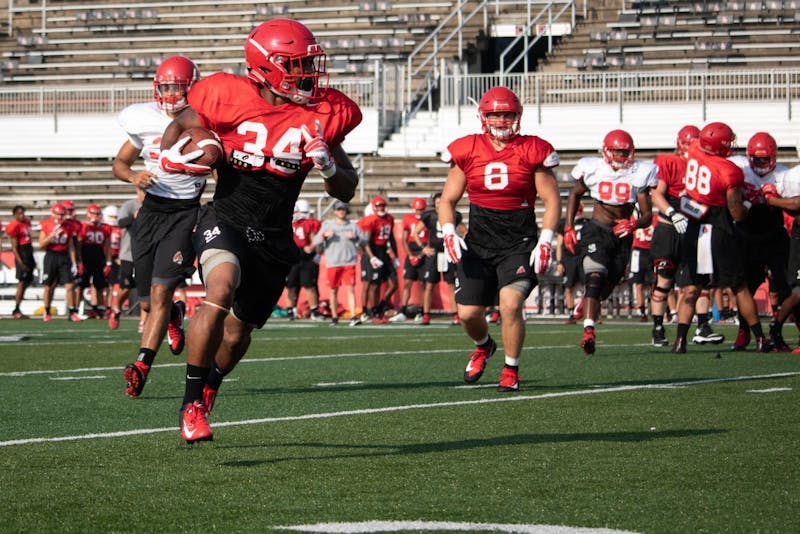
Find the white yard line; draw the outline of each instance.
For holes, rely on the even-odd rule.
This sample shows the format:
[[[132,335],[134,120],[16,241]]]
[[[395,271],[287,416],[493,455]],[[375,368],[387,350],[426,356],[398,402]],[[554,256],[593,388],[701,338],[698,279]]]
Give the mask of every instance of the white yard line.
[[[272,417],[215,423],[213,427],[245,426],[284,422],[324,419],[339,417],[356,416],[439,408],[511,402],[531,401],[565,397],[592,395],[649,389],[660,389],[666,386],[688,386],[717,383],[793,377],[800,375],[800,372],[788,372],[771,374],[691,380],[662,384],[642,384],[547,393],[536,395],[518,395],[459,401],[452,401],[436,403],[412,404],[378,408],[370,408],[333,412],[314,413],[294,416]],[[44,438],[31,438],[0,441],[0,447],[45,443],[126,437],[178,431],[177,426],[145,429]]]

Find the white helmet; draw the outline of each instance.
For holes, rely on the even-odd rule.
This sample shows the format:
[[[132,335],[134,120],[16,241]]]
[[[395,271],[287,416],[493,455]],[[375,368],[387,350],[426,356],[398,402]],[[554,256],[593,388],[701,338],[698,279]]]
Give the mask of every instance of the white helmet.
[[[298,199],[295,204],[294,211],[296,213],[306,213],[306,214],[310,212],[310,205],[308,201],[304,199]]]
[[[116,224],[118,217],[118,208],[113,205],[109,205],[102,209],[103,221],[107,224]]]

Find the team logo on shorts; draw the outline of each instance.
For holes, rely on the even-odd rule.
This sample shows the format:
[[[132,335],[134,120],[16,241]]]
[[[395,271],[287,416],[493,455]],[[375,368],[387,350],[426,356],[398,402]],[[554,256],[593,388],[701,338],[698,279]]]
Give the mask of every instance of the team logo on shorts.
[[[172,259],[173,263],[180,265],[183,261],[183,256],[181,251],[177,251],[173,256]]]

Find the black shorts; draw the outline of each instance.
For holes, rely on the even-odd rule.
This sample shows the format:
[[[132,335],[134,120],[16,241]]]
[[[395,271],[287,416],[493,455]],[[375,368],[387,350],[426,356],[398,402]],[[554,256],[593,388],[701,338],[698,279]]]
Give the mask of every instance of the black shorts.
[[[192,237],[200,259],[205,249],[218,249],[230,252],[238,258],[241,270],[240,283],[234,294],[233,313],[240,320],[259,328],[265,324],[282,294],[291,265],[269,260],[270,255],[267,250],[271,245],[270,239],[266,239],[255,245],[248,242],[247,238],[241,231],[218,220],[214,206],[205,205],[200,210],[197,227]],[[199,272],[203,278],[202,265]]]
[[[747,284],[753,294],[764,281],[769,271],[769,291],[780,294],[783,300],[788,295],[789,289],[786,272],[789,256],[789,235],[782,229],[777,229],[773,235],[756,237],[745,236],[744,241],[744,261]]]
[[[425,257],[419,253],[414,256],[421,258],[417,266],[412,265],[409,259],[411,256],[406,256],[403,267],[403,280],[414,281],[423,281],[423,270]]]
[[[674,227],[671,223],[665,223],[661,218],[658,224],[654,227],[650,251],[653,262],[656,267],[677,269],[681,256],[681,235],[677,233]]]
[[[631,274],[631,281],[636,284],[652,285],[654,281],[653,270],[653,263],[650,249],[645,249],[634,247],[631,254],[630,270]]]
[[[433,256],[424,256],[423,261],[419,268],[422,276],[422,280],[426,283],[438,283],[442,280],[449,284],[454,284],[457,276],[457,270],[456,265],[448,262],[444,257],[444,253],[440,252]],[[440,266],[444,266],[446,270],[440,271]],[[441,262],[437,257],[442,254]]]
[[[363,282],[374,283],[376,284],[385,282],[391,279],[397,281],[397,273],[392,260],[387,253],[378,253],[374,255],[384,263],[378,269],[371,266],[369,255],[361,253],[361,279]]]
[[[530,264],[530,253],[518,253],[502,256],[483,258],[479,257],[472,249],[467,249],[464,253],[461,260],[457,265],[457,273],[455,293],[456,303],[464,305],[474,305],[491,306],[496,305],[500,288],[504,287],[517,280],[531,280],[531,291],[537,284],[537,279]]]
[[[607,270],[607,282],[616,286],[624,277],[630,257],[632,246],[632,235],[624,238],[617,238],[610,227],[605,226],[590,219],[582,228],[580,245],[582,258],[588,257],[594,262],[604,266]],[[584,283],[586,277],[584,274]]]
[[[562,261],[564,268],[564,287],[569,288],[573,288],[578,284],[582,277],[581,270],[581,263],[580,256],[572,255],[566,255],[562,257]]]
[[[71,272],[71,261],[67,252],[58,252],[49,251],[45,252],[42,276],[42,284],[48,286],[71,283],[73,279]]]
[[[120,260],[118,279],[119,287],[123,289],[131,289],[135,287],[134,270],[134,265],[132,261]]]
[[[149,299],[151,284],[156,283],[174,286],[178,281],[191,277],[194,272],[195,249],[192,244],[192,231],[196,223],[198,206],[194,205],[168,211],[159,205],[153,206],[147,202],[147,196],[134,222],[131,242],[136,279],[137,291],[141,299]],[[158,201],[166,206],[165,201]]]
[[[735,290],[742,287],[745,283],[743,251],[741,235],[730,230],[728,225],[723,223],[718,225],[714,222],[721,217],[726,217],[721,212],[721,208],[714,208],[714,212],[702,222],[690,218],[686,233],[682,237],[682,255],[676,281],[679,287],[685,287],[691,285],[706,287],[728,287]],[[712,228],[711,237],[711,253],[713,260],[713,274],[698,274],[697,255],[701,224],[710,224]]]
[[[291,267],[287,276],[286,283],[286,288],[317,288],[319,273],[319,265],[314,259],[316,254],[304,254],[302,259]]]
[[[103,274],[103,270],[105,266],[105,254],[101,247],[95,246],[83,246],[81,252],[81,256],[84,272],[79,283],[80,287],[85,288],[92,286],[98,289],[103,289],[109,285]]]
[[[33,248],[31,244],[26,244],[24,245],[18,245],[18,251],[22,261],[22,265],[18,262],[15,261],[16,269],[16,277],[18,281],[27,282],[33,281],[33,276],[36,265],[33,252]]]

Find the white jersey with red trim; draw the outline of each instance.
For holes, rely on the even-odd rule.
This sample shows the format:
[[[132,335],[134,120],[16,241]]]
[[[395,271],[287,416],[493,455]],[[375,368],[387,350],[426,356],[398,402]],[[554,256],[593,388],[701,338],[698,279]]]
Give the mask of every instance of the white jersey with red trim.
[[[167,113],[159,109],[155,102],[133,104],[123,109],[119,116],[119,122],[126,133],[131,143],[139,150],[144,163],[145,169],[155,175],[156,179],[147,190],[148,194],[171,199],[191,199],[199,197],[206,182],[206,176],[192,176],[176,173],[169,173],[162,170],[159,165],[160,145],[163,133],[172,120]]]
[[[580,159],[572,171],[571,176],[576,180],[582,180],[588,189],[591,197],[606,204],[618,206],[636,203],[638,194],[645,190],[656,187],[658,180],[657,175],[658,167],[652,163],[636,159],[630,167],[617,170],[613,169],[602,157],[586,157]]]
[[[789,198],[797,196],[800,196],[800,165],[786,169],[776,175],[776,186],[779,194],[784,198]]]

